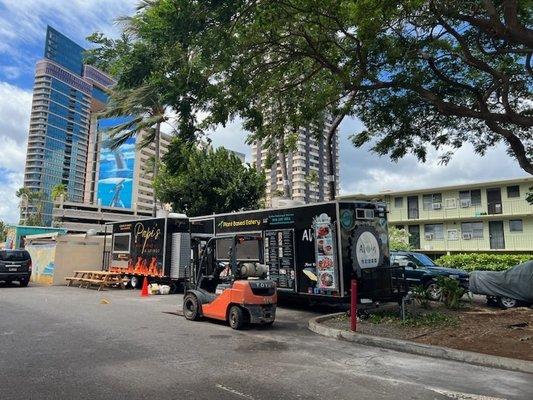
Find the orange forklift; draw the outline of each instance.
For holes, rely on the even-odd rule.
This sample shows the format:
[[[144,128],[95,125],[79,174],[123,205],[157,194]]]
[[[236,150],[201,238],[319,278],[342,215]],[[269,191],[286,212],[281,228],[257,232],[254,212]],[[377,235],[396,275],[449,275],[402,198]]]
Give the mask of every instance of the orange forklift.
[[[275,318],[277,295],[275,282],[267,279],[267,267],[264,263],[263,252],[263,240],[261,234],[234,234],[234,235],[211,237],[208,241],[192,239],[193,259],[183,302],[183,314],[189,320],[197,320],[203,317],[226,321],[234,329],[241,329],[250,323],[254,324],[273,325]]]

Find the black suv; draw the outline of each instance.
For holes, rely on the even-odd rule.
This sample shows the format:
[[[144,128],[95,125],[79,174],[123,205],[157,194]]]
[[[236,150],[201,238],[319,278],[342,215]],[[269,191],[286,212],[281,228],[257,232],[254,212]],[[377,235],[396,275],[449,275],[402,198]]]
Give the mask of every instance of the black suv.
[[[30,254],[25,250],[19,249],[21,250],[0,250],[0,281],[4,281],[10,283],[13,281],[18,281],[21,287],[26,287],[28,284],[30,279],[32,268],[32,263]]]
[[[422,253],[402,251],[393,251],[391,254],[391,264],[405,267],[405,275],[409,288],[418,285],[424,285],[427,289],[428,295],[431,300],[439,300],[440,296],[440,291],[436,283],[437,276],[447,276],[451,278],[459,280],[460,286],[467,292],[469,289],[469,274],[464,270],[442,267],[435,264],[429,257]]]

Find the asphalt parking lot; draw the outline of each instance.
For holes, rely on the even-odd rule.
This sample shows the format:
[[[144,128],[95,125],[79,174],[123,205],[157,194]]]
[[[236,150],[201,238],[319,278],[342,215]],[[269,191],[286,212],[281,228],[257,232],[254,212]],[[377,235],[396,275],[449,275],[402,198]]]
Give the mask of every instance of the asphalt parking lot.
[[[280,308],[273,328],[255,328],[236,332],[221,323],[204,321],[191,322],[173,314],[181,304],[181,295],[140,297],[138,291],[126,290],[95,291],[70,287],[48,287],[32,286],[25,288],[0,284],[0,386],[2,399],[238,399],[266,400],[295,398],[310,399],[484,399],[492,398],[530,399],[533,392],[533,379],[531,375],[475,366],[352,344],[318,336],[307,330],[307,320],[318,313],[308,308]]]

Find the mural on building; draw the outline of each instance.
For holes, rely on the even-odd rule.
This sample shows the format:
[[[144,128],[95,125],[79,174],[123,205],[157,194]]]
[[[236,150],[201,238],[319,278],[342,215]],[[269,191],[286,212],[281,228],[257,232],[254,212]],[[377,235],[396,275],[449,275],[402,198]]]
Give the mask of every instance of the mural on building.
[[[106,118],[98,120],[98,129],[100,140],[99,173],[98,176],[97,197],[102,206],[125,208],[132,208],[133,179],[135,159],[135,138],[130,138],[123,144],[115,149],[111,149],[111,142],[107,131],[111,128],[127,121],[127,118]]]
[[[51,243],[49,244],[43,244],[27,245],[26,250],[30,253],[32,260],[32,270],[31,281],[52,286],[55,267],[55,261],[56,243]]]

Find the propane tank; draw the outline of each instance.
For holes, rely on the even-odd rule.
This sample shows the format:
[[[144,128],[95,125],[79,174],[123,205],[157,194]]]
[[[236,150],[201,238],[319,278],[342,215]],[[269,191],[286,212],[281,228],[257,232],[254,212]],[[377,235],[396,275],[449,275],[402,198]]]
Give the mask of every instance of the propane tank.
[[[258,263],[246,262],[239,265],[240,278],[261,278],[266,276],[268,271],[267,266],[263,264]]]

